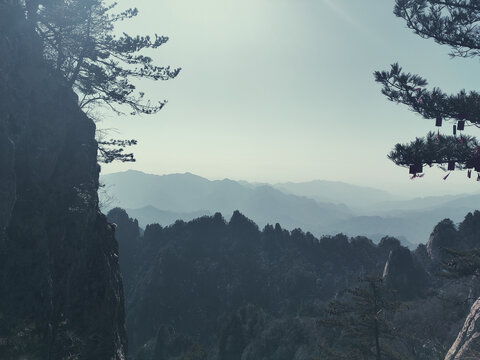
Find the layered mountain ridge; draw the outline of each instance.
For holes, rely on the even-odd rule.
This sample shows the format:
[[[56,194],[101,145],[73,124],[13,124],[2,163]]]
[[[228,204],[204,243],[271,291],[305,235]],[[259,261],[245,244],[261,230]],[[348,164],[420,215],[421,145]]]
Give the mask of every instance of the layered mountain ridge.
[[[130,170],[125,172],[102,175],[101,180],[105,185],[106,193],[111,196],[109,208],[117,206],[127,209],[130,215],[136,218],[143,227],[152,222],[157,222],[164,226],[171,224],[177,219],[188,221],[200,215],[211,215],[217,212],[229,216],[237,209],[253,220],[260,226],[279,223],[285,228],[291,230],[298,228],[312,232],[315,236],[332,235],[341,232],[351,236],[367,236],[378,242],[383,236],[395,236],[412,249],[418,244],[426,242],[433,227],[444,218],[449,218],[456,222],[460,222],[466,213],[476,209],[480,195],[472,194],[419,198],[408,200],[398,200],[388,193],[375,189],[334,182],[316,181],[306,183],[260,184],[233,181],[228,179],[212,181],[190,173],[165,175],[160,176]]]

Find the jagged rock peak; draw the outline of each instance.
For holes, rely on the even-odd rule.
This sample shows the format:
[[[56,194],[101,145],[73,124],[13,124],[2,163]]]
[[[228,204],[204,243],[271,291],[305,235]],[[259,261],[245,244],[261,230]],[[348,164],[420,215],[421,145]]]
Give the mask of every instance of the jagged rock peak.
[[[383,276],[386,285],[396,291],[400,299],[411,299],[421,294],[422,291],[425,285],[426,276],[425,272],[415,261],[410,250],[404,247],[400,247],[391,251],[385,266]]]
[[[430,236],[429,240],[427,244],[427,252],[431,260],[436,263],[440,263],[446,260],[448,256],[446,249],[451,249],[458,248],[457,235],[457,230],[452,220],[448,219],[444,219],[436,225],[433,231]]]

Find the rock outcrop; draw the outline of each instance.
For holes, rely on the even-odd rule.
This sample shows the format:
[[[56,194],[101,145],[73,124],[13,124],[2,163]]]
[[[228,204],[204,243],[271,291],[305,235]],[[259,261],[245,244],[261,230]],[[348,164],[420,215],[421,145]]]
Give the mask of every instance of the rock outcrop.
[[[480,298],[472,306],[469,314],[466,319],[463,327],[454,343],[446,355],[445,360],[479,359],[480,353]]]
[[[428,254],[433,263],[437,264],[441,264],[449,259],[449,255],[447,249],[459,249],[459,243],[457,240],[457,230],[454,223],[449,219],[445,219],[436,225],[432,233],[426,246]]]
[[[99,169],[96,160],[95,124],[78,108],[75,94],[62,84],[61,76],[53,71],[43,62],[39,42],[28,25],[18,1],[0,0],[0,359],[80,359],[116,360],[125,359],[126,342],[122,283],[118,263],[117,244],[114,238],[114,230],[99,211],[97,193]]]
[[[423,268],[418,264],[416,262],[411,252],[406,248],[400,247],[391,251],[385,266],[383,277],[386,285],[397,292],[400,299],[405,300],[410,300],[421,295],[427,286],[427,275]]]

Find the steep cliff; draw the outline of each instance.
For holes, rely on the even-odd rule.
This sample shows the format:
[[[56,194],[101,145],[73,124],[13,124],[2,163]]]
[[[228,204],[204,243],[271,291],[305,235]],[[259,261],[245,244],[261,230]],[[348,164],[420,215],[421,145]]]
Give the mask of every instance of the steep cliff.
[[[449,260],[451,255],[449,255],[447,249],[461,249],[462,242],[458,239],[458,232],[452,220],[448,219],[444,219],[435,226],[426,245],[428,255],[434,264],[436,264],[438,268],[441,268],[441,264]]]
[[[63,85],[60,77],[42,61],[40,44],[26,22],[17,1],[0,0],[0,359],[124,359],[126,348],[123,295],[114,230],[99,211],[97,195],[99,169],[96,160],[95,124],[78,108],[75,94]]]
[[[480,298],[473,305],[461,331],[459,333],[456,340],[446,355],[445,360],[478,359],[480,352],[479,340],[480,336]]]
[[[411,252],[406,248],[400,247],[391,251],[385,266],[383,276],[385,284],[396,291],[399,299],[404,300],[410,300],[420,296],[422,293],[428,286],[427,274],[420,264],[416,262],[414,257]]]

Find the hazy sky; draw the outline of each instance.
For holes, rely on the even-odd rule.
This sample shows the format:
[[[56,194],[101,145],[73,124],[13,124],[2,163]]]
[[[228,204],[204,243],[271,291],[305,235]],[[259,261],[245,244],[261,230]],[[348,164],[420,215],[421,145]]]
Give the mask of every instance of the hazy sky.
[[[132,169],[158,174],[190,172],[212,179],[230,178],[265,182],[304,181],[315,179],[335,180],[389,189],[409,195],[459,193],[480,190],[480,182],[467,181],[465,172],[456,171],[444,182],[441,170],[427,169],[424,179],[411,181],[408,176],[408,169],[397,167],[385,157],[396,142],[406,142],[436,129],[432,121],[424,120],[403,106],[389,102],[380,92],[380,85],[374,82],[372,73],[376,70],[388,69],[390,64],[397,61],[408,71],[421,74],[433,85],[452,92],[464,88],[473,90],[478,83],[478,59],[449,59],[449,48],[420,38],[407,29],[403,20],[392,15],[394,0],[202,0],[119,0],[119,7],[136,6],[141,14],[124,26],[130,33],[167,35],[171,40],[152,55],[159,64],[183,67],[178,79],[166,82],[143,81],[140,85],[153,99],[168,99],[168,104],[158,115],[138,117],[107,117],[101,127],[117,128],[119,138],[137,138],[140,144],[135,149],[137,163],[103,165],[103,173]],[[450,134],[451,125],[441,129]]]

